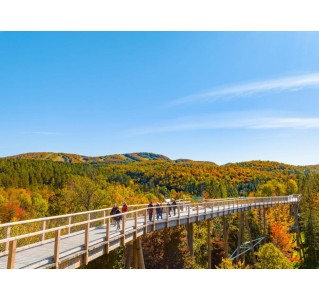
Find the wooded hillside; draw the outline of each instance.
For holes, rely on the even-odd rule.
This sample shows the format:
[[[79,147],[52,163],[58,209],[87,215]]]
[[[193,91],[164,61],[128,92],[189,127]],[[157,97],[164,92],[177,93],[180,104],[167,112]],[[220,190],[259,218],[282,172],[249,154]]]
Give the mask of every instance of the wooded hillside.
[[[120,206],[124,200],[129,204],[147,203],[151,200],[162,201],[166,198],[192,198],[196,196],[213,198],[284,195],[299,193],[303,194],[300,213],[306,255],[303,267],[316,267],[319,259],[319,178],[317,166],[295,166],[266,161],[254,161],[228,164],[221,166],[211,162],[200,162],[188,160],[171,160],[165,156],[148,153],[117,155],[111,155],[106,158],[85,160],[85,156],[43,153],[21,155],[16,158],[0,158],[0,219],[2,223],[32,218],[62,214],[108,207],[116,203]],[[289,231],[294,224],[289,211],[272,209],[270,213],[269,234],[268,239],[292,262],[302,263],[296,254],[300,249],[296,246],[295,235]],[[195,261],[191,261],[187,255],[187,267],[203,267],[205,254],[203,246],[207,238],[204,227],[199,224],[196,228],[197,241]],[[239,217],[235,215],[229,218],[229,251],[235,248]],[[254,229],[253,234],[256,238],[261,234],[259,217],[253,211],[249,216],[249,221]],[[221,237],[218,232],[212,237],[217,255],[224,247]],[[215,265],[227,266],[226,262],[222,263],[222,254]],[[221,225],[219,220],[214,220],[216,229]],[[163,266],[162,262],[153,262],[153,266]],[[174,246],[178,241],[177,236],[172,233],[174,237]],[[145,249],[154,249],[145,241],[149,246]],[[62,158],[64,162],[54,161]],[[156,235],[150,238],[158,239]]]

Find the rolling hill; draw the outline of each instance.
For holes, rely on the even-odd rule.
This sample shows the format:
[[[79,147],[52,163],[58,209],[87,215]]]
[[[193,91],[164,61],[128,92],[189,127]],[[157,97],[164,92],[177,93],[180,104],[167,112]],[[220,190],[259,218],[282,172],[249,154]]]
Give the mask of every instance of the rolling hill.
[[[163,155],[145,152],[109,155],[93,157],[89,156],[74,154],[63,153],[43,152],[35,152],[31,153],[28,153],[5,157],[7,159],[13,159],[11,158],[20,159],[43,160],[48,160],[57,162],[76,163],[88,163],[93,164],[104,163],[126,163],[153,160],[171,161],[172,160]]]

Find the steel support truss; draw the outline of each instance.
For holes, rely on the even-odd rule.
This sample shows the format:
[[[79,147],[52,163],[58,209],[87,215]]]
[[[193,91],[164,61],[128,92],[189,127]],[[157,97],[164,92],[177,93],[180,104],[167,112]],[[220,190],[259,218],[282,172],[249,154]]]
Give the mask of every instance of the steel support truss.
[[[251,246],[251,242],[249,241],[246,242],[238,247],[232,254],[229,258],[232,260],[240,256],[256,247],[259,244],[265,239],[265,236],[263,236],[257,239],[253,240],[252,239],[253,246]],[[238,255],[237,253],[238,250]]]

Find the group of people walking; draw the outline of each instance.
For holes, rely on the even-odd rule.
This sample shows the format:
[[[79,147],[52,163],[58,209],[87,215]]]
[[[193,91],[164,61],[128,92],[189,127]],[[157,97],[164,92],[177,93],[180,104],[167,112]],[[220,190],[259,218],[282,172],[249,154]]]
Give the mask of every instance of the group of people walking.
[[[110,213],[111,216],[113,216],[113,221],[114,221],[113,225],[117,227],[116,228],[118,231],[120,228],[120,221],[122,220],[122,216],[121,213],[124,213],[128,211],[128,207],[126,202],[124,202],[121,210],[121,212],[119,208],[115,203]],[[147,211],[148,211],[149,221],[153,221],[153,215],[154,211],[153,211],[155,208],[156,216],[156,220],[163,219],[163,207],[162,203],[156,202],[155,206],[154,206],[152,201],[151,201],[148,206]],[[171,217],[172,210],[175,217],[176,213],[177,205],[176,200],[173,199],[172,203],[168,202],[167,205],[167,212],[169,217]]]
[[[176,199],[175,201],[174,198],[172,203],[168,202],[167,205],[167,212],[169,216],[170,218],[172,209],[175,217],[176,213],[177,206]],[[156,203],[155,208],[156,216],[156,220],[163,219],[162,217],[163,211],[163,206],[161,203],[157,202]],[[152,221],[153,215],[154,206],[152,200],[148,206],[148,211],[149,221]]]

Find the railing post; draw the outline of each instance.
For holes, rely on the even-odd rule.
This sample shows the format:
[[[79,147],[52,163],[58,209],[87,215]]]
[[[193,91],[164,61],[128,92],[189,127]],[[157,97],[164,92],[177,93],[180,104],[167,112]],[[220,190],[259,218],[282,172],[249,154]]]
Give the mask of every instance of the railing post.
[[[68,219],[68,226],[67,233],[70,234],[71,232],[72,217],[73,216],[69,216]]]
[[[138,228],[138,224],[137,220],[138,222],[137,212],[135,212],[134,215],[134,226],[135,230],[134,235],[134,240],[138,239],[137,238]]]
[[[190,204],[188,204],[188,224],[190,224]]]
[[[212,208],[211,206],[212,213],[211,218],[213,218],[214,206],[214,201],[212,201]]]
[[[197,223],[199,220],[199,205],[197,202]]]
[[[16,252],[17,240],[14,240],[9,242],[9,251],[7,265],[7,269],[14,269],[15,258]]]
[[[106,218],[105,220],[106,216],[106,212],[104,209],[103,214],[103,225],[106,225]]]
[[[178,207],[178,226],[180,226],[180,206],[178,205],[177,209]]]
[[[106,254],[109,254],[109,249],[110,233],[110,216],[108,219],[107,217],[106,224],[107,222],[106,227],[106,246],[105,244],[106,250],[105,248]]]
[[[145,223],[144,228],[144,233],[146,236],[147,232],[147,214],[148,212],[146,207],[144,215],[144,225]]]
[[[152,213],[153,217],[153,221],[152,230],[155,231],[155,219],[156,221],[155,214],[155,209],[153,206],[152,210],[153,208]]]
[[[54,251],[54,261],[56,265],[57,270],[59,268],[59,264],[60,248],[60,241],[61,233],[61,229],[58,229],[56,232],[55,238]]]
[[[206,216],[207,212],[207,204],[208,203],[204,202],[204,214],[205,218],[204,216],[205,220],[207,219],[207,214]]]
[[[88,264],[89,248],[89,239],[90,223],[90,214],[89,212],[87,216],[87,220],[88,222],[86,223],[85,234],[85,239],[84,248],[86,252],[85,251],[84,258],[84,264],[86,265]]]
[[[7,226],[9,227],[6,227],[5,234],[5,238],[10,238],[11,232],[11,226]],[[5,246],[4,250],[6,254],[9,249],[9,242],[7,242],[6,241]]]
[[[126,214],[124,215],[122,215],[122,237],[121,241],[122,240],[121,242],[123,247],[125,244],[125,235],[126,219]]]
[[[45,232],[44,232],[46,229],[46,220],[43,220],[42,223],[42,232],[43,230],[41,237],[41,238],[42,243],[45,239]]]

